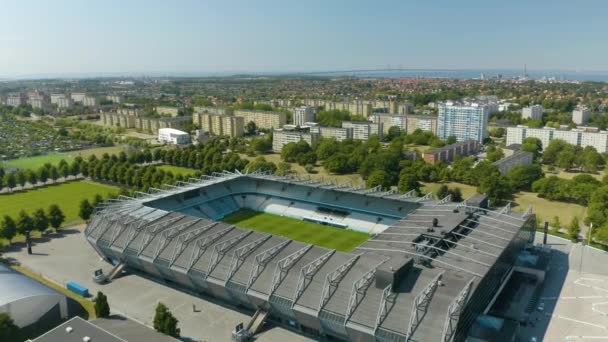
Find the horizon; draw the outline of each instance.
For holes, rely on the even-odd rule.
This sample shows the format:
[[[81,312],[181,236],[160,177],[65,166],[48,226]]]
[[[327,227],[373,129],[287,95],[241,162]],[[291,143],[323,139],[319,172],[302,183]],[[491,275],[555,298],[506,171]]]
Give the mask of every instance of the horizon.
[[[48,75],[54,76],[124,74],[277,74],[322,72],[337,70],[383,69],[387,66],[410,70],[521,70],[525,63],[530,71],[581,72],[608,72],[603,33],[608,32],[608,22],[601,16],[607,4],[598,0],[591,0],[574,6],[567,0],[529,2],[518,0],[507,3],[490,3],[479,0],[468,0],[455,3],[446,1],[419,3],[390,0],[372,4],[362,1],[326,3],[319,0],[304,4],[293,1],[264,0],[254,5],[242,0],[223,2],[182,1],[177,4],[141,0],[121,1],[115,0],[82,2],[75,0],[64,0],[48,3],[42,0],[8,1],[3,9],[9,14],[0,24],[0,78],[25,78]],[[567,18],[567,25],[558,18]]]

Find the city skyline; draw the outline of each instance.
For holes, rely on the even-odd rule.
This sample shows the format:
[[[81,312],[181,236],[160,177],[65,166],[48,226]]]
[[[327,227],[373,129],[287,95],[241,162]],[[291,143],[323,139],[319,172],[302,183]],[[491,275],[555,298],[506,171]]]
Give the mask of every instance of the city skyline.
[[[493,3],[471,0],[454,3],[443,1],[428,3],[385,1],[379,4],[364,2],[299,3],[294,1],[263,1],[253,5],[244,1],[215,2],[181,1],[178,6],[162,2],[126,1],[92,1],[84,3],[72,0],[56,1],[52,3],[36,0],[6,2],[4,6],[6,16],[0,24],[0,77],[9,78],[28,76],[99,76],[117,74],[173,74],[272,73],[385,68],[473,70],[521,70],[526,63],[529,70],[607,71],[608,63],[605,59],[607,48],[601,44],[608,25],[601,15],[607,4],[594,0],[574,5],[566,1],[552,1]]]

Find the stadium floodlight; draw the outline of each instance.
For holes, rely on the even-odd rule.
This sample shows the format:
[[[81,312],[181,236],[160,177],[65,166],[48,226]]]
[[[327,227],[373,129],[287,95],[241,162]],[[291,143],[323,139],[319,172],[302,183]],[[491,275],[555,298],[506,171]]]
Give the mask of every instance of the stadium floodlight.
[[[312,262],[306,265],[301,268],[295,293],[292,307],[301,296],[304,292],[309,283],[311,282],[313,277],[317,272],[325,263],[335,252],[335,250],[330,250]]]
[[[320,312],[333,294],[337,288],[340,282],[355,263],[359,259],[360,255],[355,255],[332,272],[327,274],[324,284],[318,310]]]
[[[425,314],[427,310],[433,295],[438,286],[445,271],[443,271],[436,275],[433,279],[415,298],[412,305],[412,309],[410,315],[410,319],[407,331],[406,332],[406,340],[409,340],[422,318]]]
[[[450,342],[452,341],[461,315],[465,305],[467,303],[473,284],[473,278],[465,286],[456,297],[449,306],[447,311],[442,334],[441,342]]]

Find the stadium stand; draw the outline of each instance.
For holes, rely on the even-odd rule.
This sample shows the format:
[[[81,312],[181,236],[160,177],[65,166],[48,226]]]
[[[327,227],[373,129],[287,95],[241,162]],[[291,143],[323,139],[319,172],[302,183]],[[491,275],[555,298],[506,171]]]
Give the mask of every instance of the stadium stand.
[[[522,214],[511,212],[509,207],[494,211],[459,203],[412,197],[411,193],[405,194],[316,182],[309,179],[288,178],[259,173],[246,174],[224,172],[202,177],[199,181],[156,189],[137,198],[121,197],[107,202],[97,208],[85,231],[88,242],[105,260],[124,263],[130,268],[195,292],[208,295],[255,312],[251,321],[244,326],[245,334],[254,334],[266,319],[317,338],[360,341],[464,341],[475,319],[483,313],[509,275],[519,252],[534,239],[536,220],[530,209]],[[245,230],[217,221],[228,214],[243,208],[266,211],[295,218],[324,219],[346,227],[373,233],[373,237],[349,254],[254,231]]]

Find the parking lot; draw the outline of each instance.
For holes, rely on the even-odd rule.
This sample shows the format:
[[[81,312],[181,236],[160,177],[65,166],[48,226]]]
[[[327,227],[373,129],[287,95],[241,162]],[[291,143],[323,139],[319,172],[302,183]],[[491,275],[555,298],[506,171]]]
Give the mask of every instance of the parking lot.
[[[608,253],[588,248],[583,249],[581,245],[574,245],[568,241],[550,236],[548,242],[553,248],[551,265],[540,300],[531,318],[532,324],[522,328],[520,341],[530,341],[532,337],[537,337],[539,341],[608,341]]]
[[[33,255],[28,255],[23,246],[15,246],[4,255],[9,258],[15,258],[24,266],[42,275],[48,279],[62,285],[69,281],[75,281],[89,288],[89,292],[94,295],[99,289],[108,296],[111,309],[114,313],[122,314],[147,326],[152,326],[154,308],[159,301],[165,303],[178,319],[182,334],[188,341],[229,341],[231,331],[235,325],[241,322],[247,323],[251,313],[241,312],[172,288],[137,275],[126,275],[106,285],[95,284],[92,279],[92,271],[102,267],[106,274],[110,269],[109,264],[102,262],[85,240],[80,230],[70,229],[61,237],[33,246]],[[281,328],[273,328],[259,335],[258,341],[283,341],[298,342],[311,340]]]

